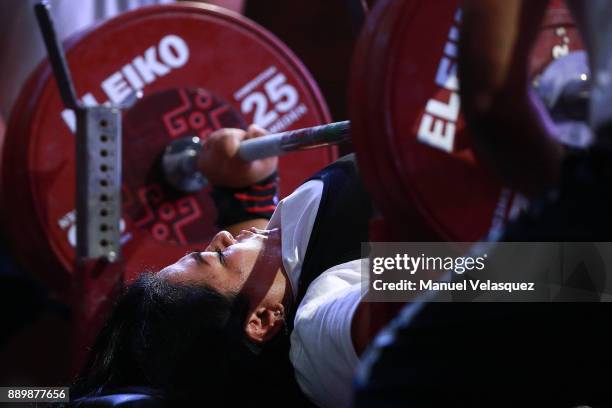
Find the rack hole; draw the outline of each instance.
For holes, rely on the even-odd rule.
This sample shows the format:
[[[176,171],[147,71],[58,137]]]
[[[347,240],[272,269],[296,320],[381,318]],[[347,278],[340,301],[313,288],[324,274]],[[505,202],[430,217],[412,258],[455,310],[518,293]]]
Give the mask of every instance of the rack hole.
[[[103,172],[105,172],[109,170],[108,166],[104,164],[100,165],[100,170]]]
[[[100,185],[103,187],[107,187],[109,184],[108,180],[104,179],[101,179],[100,181]]]
[[[100,155],[103,157],[107,157],[108,155],[108,151],[105,149],[104,149],[100,151]]]
[[[103,134],[100,137],[100,141],[104,143],[108,142],[109,138],[107,135]]]
[[[104,128],[106,128],[108,125],[108,121],[104,119],[103,119],[99,121],[99,125]]]
[[[100,216],[105,217],[109,215],[109,211],[106,209],[104,208],[100,210]]]

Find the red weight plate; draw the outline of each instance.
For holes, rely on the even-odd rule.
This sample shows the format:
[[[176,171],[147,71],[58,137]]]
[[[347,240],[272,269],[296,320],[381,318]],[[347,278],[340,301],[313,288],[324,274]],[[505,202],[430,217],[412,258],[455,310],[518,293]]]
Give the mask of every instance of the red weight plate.
[[[160,6],[140,9],[111,20],[94,30],[69,41],[67,55],[77,90],[85,103],[110,101],[119,102],[133,90],[142,88],[146,98],[125,115],[124,155],[124,204],[122,246],[127,278],[133,278],[145,268],[158,269],[206,242],[212,234],[210,200],[205,193],[179,197],[156,190],[159,180],[153,166],[168,139],[191,132],[203,135],[222,126],[243,126],[254,121],[273,132],[317,125],[330,120],[326,105],[318,89],[303,66],[284,45],[260,27],[236,14],[213,7],[192,4]],[[55,83],[46,66],[42,66],[32,77],[20,97],[10,121],[3,153],[2,174],[5,210],[9,215],[7,225],[9,235],[15,243],[19,257],[55,290],[65,292],[75,261],[74,242],[74,185],[75,179],[73,117],[63,109]],[[287,195],[308,176],[335,158],[335,149],[323,149],[294,154],[280,159],[281,195]]]
[[[177,138],[197,136],[205,140],[211,132],[222,127],[245,128],[247,125],[240,113],[221,98],[203,89],[176,88],[153,93],[141,100],[123,116],[123,184],[122,192],[124,214],[139,228],[146,231],[157,241],[168,242],[185,245],[202,243],[203,237],[209,237],[218,231],[214,223],[218,211],[210,195],[211,185],[199,192],[189,195],[178,193],[163,182],[163,174],[160,161],[160,154],[168,144]]]
[[[553,60],[565,56],[571,52],[584,49],[584,45],[573,20],[570,11],[563,5],[561,1],[556,1],[551,3],[545,15],[529,61],[529,71],[532,77],[534,77],[541,73]]]
[[[461,16],[457,1],[448,2],[408,1],[400,2],[380,0],[371,12],[360,40],[353,65],[351,92],[356,103],[352,106],[353,138],[360,166],[377,205],[386,216],[393,239],[414,240],[441,239],[455,241],[473,241],[484,237],[491,229],[500,227],[513,215],[524,201],[512,191],[502,186],[474,157],[461,113],[456,74],[457,41]],[[554,59],[583,46],[566,9],[555,3],[548,11],[530,62],[530,71],[533,76]]]
[[[395,24],[395,20],[399,15],[394,9],[400,7],[399,2],[395,2],[386,7],[376,7],[370,11],[359,40],[356,46],[351,71],[351,85],[349,99],[353,102],[349,105],[352,124],[352,137],[361,173],[374,197],[378,207],[387,218],[402,219],[402,226],[409,225],[414,237],[421,236],[417,231],[428,230],[419,227],[420,218],[413,219],[417,212],[413,207],[410,201],[404,199],[403,192],[398,189],[396,184],[400,177],[393,167],[388,165],[386,161],[390,156],[388,144],[381,143],[382,132],[377,117],[384,113],[381,106],[376,102],[383,89],[379,84],[372,80],[370,60],[384,61],[387,57],[388,48],[376,43],[376,36],[378,32],[386,30]],[[397,202],[405,202],[399,212],[397,206]],[[391,227],[404,228],[396,224]],[[397,238],[400,234],[392,234]],[[380,197],[385,199],[376,199]]]

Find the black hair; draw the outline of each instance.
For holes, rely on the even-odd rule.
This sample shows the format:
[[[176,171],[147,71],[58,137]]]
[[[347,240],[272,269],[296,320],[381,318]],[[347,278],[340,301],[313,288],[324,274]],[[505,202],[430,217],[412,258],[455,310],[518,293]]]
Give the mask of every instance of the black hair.
[[[260,387],[273,384],[297,402],[303,402],[304,398],[295,381],[292,367],[289,361],[289,339],[287,333],[281,333],[262,347],[250,342],[243,330],[249,309],[248,301],[237,294],[224,295],[209,287],[192,284],[168,282],[152,273],[145,273],[126,289],[120,297],[111,315],[92,348],[85,368],[71,390],[71,397],[99,395],[110,389],[137,386],[149,387],[161,391],[168,401],[185,403],[193,400],[230,403],[251,402],[259,396],[270,398],[270,394]]]

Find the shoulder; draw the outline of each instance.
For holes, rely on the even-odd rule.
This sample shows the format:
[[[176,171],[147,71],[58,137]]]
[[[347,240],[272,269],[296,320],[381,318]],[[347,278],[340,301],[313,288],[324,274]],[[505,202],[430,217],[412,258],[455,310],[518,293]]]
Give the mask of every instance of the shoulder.
[[[297,310],[291,340],[290,358],[295,370],[298,382],[306,394],[316,402],[334,395],[350,394],[353,373],[358,363],[358,358],[351,338],[351,324],[353,316],[362,296],[361,289],[361,276],[360,259],[330,268],[312,282]]]
[[[361,264],[362,260],[355,260],[331,267],[325,271],[310,284],[296,312],[296,326],[301,319],[312,317],[312,315],[326,309],[335,309],[348,306],[354,302],[356,297],[361,298]]]

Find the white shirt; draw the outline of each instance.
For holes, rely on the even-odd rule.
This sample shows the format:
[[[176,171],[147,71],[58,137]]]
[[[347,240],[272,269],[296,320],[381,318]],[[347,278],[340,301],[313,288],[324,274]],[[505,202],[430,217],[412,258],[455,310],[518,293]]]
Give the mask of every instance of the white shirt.
[[[294,367],[297,381],[304,393],[318,406],[339,408],[351,406],[352,398],[352,380],[359,361],[352,341],[351,325],[355,311],[362,298],[361,289],[361,260],[355,260],[329,268],[311,283],[296,313],[294,329],[291,335],[290,359]]]
[[[357,260],[333,267],[324,272],[309,285],[304,298],[297,309],[291,340],[290,359],[293,364],[297,381],[303,392],[317,405],[323,407],[343,407],[351,405],[352,387],[352,379],[359,360],[354,348],[351,335],[351,325],[354,313],[361,299],[361,261]],[[298,291],[298,283],[304,258],[321,199],[323,181],[313,180],[302,185],[292,194],[280,202],[269,223],[268,228],[281,228],[282,251],[283,261],[295,297]]]
[[[310,180],[299,187],[290,195],[279,202],[268,224],[268,229],[275,228],[281,228],[281,233],[283,265],[290,280],[294,299],[299,289],[298,284],[302,266],[318,210],[322,194],[323,184],[322,180]]]

